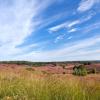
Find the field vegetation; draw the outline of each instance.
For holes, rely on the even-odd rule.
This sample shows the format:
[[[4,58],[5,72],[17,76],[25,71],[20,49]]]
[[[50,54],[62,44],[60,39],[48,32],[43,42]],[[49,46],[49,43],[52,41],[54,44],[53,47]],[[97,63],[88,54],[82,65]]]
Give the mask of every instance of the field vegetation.
[[[0,65],[0,100],[100,100],[100,75],[98,74],[90,74],[86,76],[78,76],[71,74],[62,73],[58,74],[52,74],[45,71],[37,70],[31,66],[22,65],[10,64],[4,64]],[[64,69],[65,71],[65,66]]]

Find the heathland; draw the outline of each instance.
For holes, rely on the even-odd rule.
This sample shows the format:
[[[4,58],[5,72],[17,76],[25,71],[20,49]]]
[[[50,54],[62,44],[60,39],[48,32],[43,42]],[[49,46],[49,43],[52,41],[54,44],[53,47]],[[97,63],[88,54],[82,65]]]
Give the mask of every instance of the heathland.
[[[16,62],[1,62],[0,67],[0,100],[100,100],[100,63],[94,62],[59,62],[61,63],[56,62],[50,63],[44,63]]]

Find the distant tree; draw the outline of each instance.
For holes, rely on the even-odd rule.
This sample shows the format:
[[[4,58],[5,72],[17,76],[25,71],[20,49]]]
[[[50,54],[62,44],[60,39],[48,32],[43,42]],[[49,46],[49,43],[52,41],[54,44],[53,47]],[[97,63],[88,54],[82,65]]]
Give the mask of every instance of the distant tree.
[[[82,64],[86,65],[90,65],[92,63],[90,62],[85,62]]]

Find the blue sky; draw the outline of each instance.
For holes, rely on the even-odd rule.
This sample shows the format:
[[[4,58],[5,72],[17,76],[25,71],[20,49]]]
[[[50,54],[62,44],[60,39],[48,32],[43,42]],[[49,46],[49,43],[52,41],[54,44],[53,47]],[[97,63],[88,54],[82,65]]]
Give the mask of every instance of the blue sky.
[[[39,61],[62,61],[81,60],[100,60],[100,0],[0,0],[0,60],[18,60]]]

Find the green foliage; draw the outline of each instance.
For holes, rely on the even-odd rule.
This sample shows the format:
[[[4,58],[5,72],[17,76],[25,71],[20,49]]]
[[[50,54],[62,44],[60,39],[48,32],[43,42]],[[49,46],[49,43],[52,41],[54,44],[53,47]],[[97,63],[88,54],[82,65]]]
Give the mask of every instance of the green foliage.
[[[83,76],[87,75],[87,71],[84,65],[78,65],[80,66],[75,66],[73,69],[73,74],[76,75]]]

